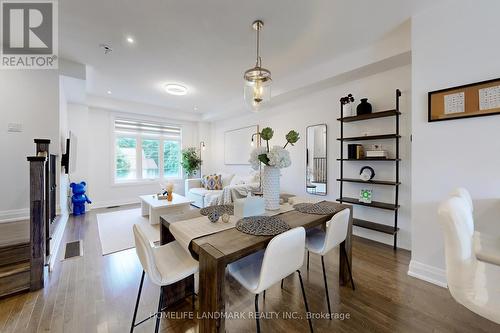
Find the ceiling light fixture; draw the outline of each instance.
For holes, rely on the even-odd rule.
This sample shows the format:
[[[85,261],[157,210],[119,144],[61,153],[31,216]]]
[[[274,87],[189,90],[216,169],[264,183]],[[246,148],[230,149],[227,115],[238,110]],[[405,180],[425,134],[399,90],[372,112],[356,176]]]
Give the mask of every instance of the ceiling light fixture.
[[[131,44],[134,44],[135,42],[134,38],[130,36],[129,35],[126,39],[127,42]]]
[[[260,56],[260,30],[262,30],[264,23],[260,20],[253,21],[252,28],[257,31],[256,62],[254,67],[245,71],[244,76],[245,83],[244,92],[244,99],[247,105],[254,111],[259,111],[263,105],[271,99],[271,82],[272,84],[271,72],[267,69],[262,67],[262,60]]]
[[[186,95],[188,90],[187,87],[184,86],[179,84],[165,84],[164,87],[165,91],[170,94],[179,96]]]
[[[109,95],[113,94],[112,93],[112,91],[108,90],[107,93]]]

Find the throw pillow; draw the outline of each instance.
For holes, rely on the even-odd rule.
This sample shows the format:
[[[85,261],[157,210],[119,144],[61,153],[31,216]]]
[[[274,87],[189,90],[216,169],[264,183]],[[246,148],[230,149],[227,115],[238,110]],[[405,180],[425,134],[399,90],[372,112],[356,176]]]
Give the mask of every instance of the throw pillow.
[[[216,174],[212,175],[208,175],[204,177],[204,185],[205,189],[210,190],[222,190],[223,186],[222,185],[222,179],[221,175],[217,175]]]

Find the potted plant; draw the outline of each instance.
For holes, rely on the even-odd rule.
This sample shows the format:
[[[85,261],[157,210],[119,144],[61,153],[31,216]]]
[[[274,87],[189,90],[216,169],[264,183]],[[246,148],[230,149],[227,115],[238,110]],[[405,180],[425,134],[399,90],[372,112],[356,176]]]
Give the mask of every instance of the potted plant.
[[[189,147],[182,150],[182,159],[181,164],[184,171],[188,177],[192,177],[198,170],[202,164],[202,160],[200,158],[196,148],[194,147]]]
[[[254,170],[258,170],[262,162],[264,164],[264,168],[262,186],[263,194],[265,201],[265,208],[269,210],[275,210],[279,209],[280,178],[280,170],[278,169],[289,167],[291,163],[289,152],[285,149],[289,143],[292,147],[300,138],[299,133],[293,130],[289,131],[285,136],[286,142],[284,146],[274,146],[270,149],[269,142],[273,138],[274,132],[271,127],[266,127],[259,133],[261,138],[266,141],[265,147],[257,147],[252,152],[249,161]]]

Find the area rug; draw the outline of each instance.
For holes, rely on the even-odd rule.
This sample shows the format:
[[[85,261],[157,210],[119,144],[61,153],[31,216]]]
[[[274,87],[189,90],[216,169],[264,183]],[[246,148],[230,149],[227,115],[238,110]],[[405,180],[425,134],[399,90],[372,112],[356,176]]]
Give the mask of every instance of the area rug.
[[[139,224],[146,235],[151,242],[159,242],[160,238],[160,224],[152,225],[149,222],[148,217],[141,216],[141,208],[124,210],[101,214],[97,214],[97,219],[100,242],[101,242],[102,254],[105,255],[136,247],[135,246],[133,231],[133,224]]]

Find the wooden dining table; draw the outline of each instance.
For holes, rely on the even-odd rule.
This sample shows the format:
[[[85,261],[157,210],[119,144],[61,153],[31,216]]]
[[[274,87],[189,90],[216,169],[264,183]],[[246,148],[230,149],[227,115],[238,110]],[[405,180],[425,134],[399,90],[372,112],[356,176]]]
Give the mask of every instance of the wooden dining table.
[[[225,269],[228,264],[265,248],[273,236],[258,236],[242,233],[235,228],[231,228],[220,232],[193,239],[189,245],[189,249],[193,257],[199,261],[199,289],[198,293],[199,303],[199,333],[225,332],[225,323],[224,316],[214,316],[209,314],[225,313]],[[292,228],[303,227],[307,229],[323,225],[332,218],[334,214],[324,215],[307,214],[292,210],[277,215]],[[169,226],[174,223],[200,216],[199,210],[194,208],[182,214],[161,215],[161,232],[160,243],[165,244],[175,239],[169,231]],[[167,306],[191,294],[194,290],[194,278],[191,276],[173,285],[163,288],[164,297],[168,301]],[[351,263],[352,210],[352,206],[333,202],[337,207],[337,211],[347,208],[350,212],[348,231],[346,239],[341,245],[345,248],[348,259]],[[349,273],[347,263],[339,250],[339,285],[346,285],[349,281]]]

